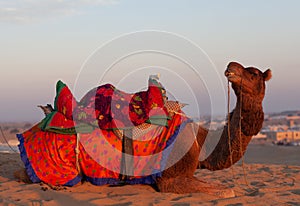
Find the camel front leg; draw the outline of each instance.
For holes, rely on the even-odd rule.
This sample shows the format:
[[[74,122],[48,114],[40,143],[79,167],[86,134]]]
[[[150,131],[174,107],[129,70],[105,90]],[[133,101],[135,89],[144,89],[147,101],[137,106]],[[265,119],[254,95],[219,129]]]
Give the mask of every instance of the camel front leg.
[[[157,181],[157,188],[158,188],[160,192],[169,193],[175,193],[179,194],[190,193],[204,193],[222,198],[226,198],[235,197],[235,194],[233,190],[222,185],[218,184],[214,184],[205,182],[200,180],[195,177],[184,177],[178,176],[180,177],[170,178],[159,178]]]

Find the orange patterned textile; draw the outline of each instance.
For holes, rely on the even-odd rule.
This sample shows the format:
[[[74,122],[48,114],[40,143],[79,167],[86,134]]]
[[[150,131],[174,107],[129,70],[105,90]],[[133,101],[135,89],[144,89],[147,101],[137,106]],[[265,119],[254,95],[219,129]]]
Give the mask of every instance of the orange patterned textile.
[[[38,182],[42,181],[54,185],[63,185],[72,186],[80,182],[83,178],[95,185],[112,184],[118,184],[120,171],[122,152],[122,140],[111,131],[96,129],[91,133],[81,134],[79,159],[81,174],[77,171],[76,166],[75,148],[76,146],[76,135],[68,134],[61,134],[42,131],[37,125],[22,134],[18,135],[20,143],[19,147],[22,159],[25,165],[28,175],[33,182]],[[164,152],[167,147],[171,146],[180,131],[188,120],[179,115],[175,115],[169,122],[169,127],[160,126],[156,127],[149,131],[140,138],[133,141],[133,146],[134,152],[133,159],[134,161],[132,169],[134,173],[127,181],[128,184],[153,184],[156,177],[160,175],[164,168],[164,160],[169,155]]]
[[[164,168],[169,153],[167,148],[172,148],[172,144],[181,130],[191,120],[180,114],[176,114],[170,117],[166,114],[166,108],[164,108],[162,87],[160,83],[149,80],[149,90],[132,95],[128,95],[108,85],[97,88],[96,93],[90,91],[78,104],[67,86],[60,81],[57,85],[57,95],[55,99],[54,111],[46,116],[41,122],[22,134],[17,135],[20,142],[19,148],[22,161],[32,182],[43,182],[56,185],[74,186],[83,179],[97,185],[120,183],[120,174],[127,175],[126,184],[154,184],[156,177],[160,176]],[[122,152],[122,136],[116,134],[117,125],[122,125],[122,129],[133,131],[131,136],[133,153],[130,157],[132,161],[129,166],[131,174],[123,174],[122,163],[124,156]],[[111,104],[107,106],[102,100],[109,96],[107,92],[115,92],[117,99],[108,99]],[[79,151],[78,160],[75,153],[76,143],[78,133],[80,134]],[[121,113],[111,112],[110,106],[119,104]],[[144,128],[138,126],[148,121],[157,123]],[[81,170],[77,171],[77,163],[77,159]],[[129,111],[129,116],[124,114]],[[103,89],[109,87],[108,91]],[[125,103],[126,98],[129,103]],[[97,102],[99,97],[101,101]]]

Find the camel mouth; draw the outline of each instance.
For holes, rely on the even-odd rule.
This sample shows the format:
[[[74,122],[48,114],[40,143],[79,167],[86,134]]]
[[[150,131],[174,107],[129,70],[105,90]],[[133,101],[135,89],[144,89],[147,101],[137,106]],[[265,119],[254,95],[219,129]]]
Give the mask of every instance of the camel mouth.
[[[227,70],[225,71],[225,75],[228,79],[229,78],[235,75],[236,74]]]

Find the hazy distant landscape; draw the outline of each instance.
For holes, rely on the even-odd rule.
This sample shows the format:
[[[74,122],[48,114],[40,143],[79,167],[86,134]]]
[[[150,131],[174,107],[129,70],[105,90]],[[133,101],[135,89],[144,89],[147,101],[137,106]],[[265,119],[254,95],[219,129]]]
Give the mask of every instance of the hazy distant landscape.
[[[274,164],[295,165],[300,165],[300,146],[281,146],[273,144],[274,139],[259,139],[253,138],[249,146],[244,158],[246,163]],[[21,133],[25,131],[38,122],[2,122],[0,125],[3,131],[4,137],[1,133],[0,142],[0,152],[6,152],[13,153],[14,151],[18,151],[17,145],[18,143],[16,136],[17,133]],[[285,118],[288,116],[300,116],[300,111],[290,111],[288,112],[283,112],[277,113],[267,114],[265,119],[264,128],[272,126],[282,127],[287,126],[290,122]],[[210,132],[207,138],[208,139],[208,147],[211,145],[215,145],[222,131],[222,126],[225,120],[215,120],[219,125],[218,129]],[[293,126],[298,128],[300,124],[300,118],[295,120],[295,126]],[[207,152],[211,152],[214,148],[206,148]],[[7,145],[7,141],[10,144],[11,148]],[[204,123],[204,125],[208,125]]]

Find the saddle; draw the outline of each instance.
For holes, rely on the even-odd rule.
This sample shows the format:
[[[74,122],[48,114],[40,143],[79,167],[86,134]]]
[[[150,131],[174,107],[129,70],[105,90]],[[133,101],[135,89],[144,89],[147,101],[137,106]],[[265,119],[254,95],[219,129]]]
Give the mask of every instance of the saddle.
[[[168,120],[176,113],[181,113],[181,108],[186,105],[175,101],[168,101],[166,95],[166,90],[158,80],[158,78],[149,77],[148,84],[148,89],[145,91],[141,91],[133,94],[127,93],[116,88],[111,84],[105,84],[90,90],[78,103],[65,83],[61,81],[57,81],[56,88],[57,94],[54,103],[54,109],[48,110],[46,116],[39,125],[42,130],[52,132],[64,134],[78,134],[77,147],[79,143],[79,133],[90,133],[96,128],[103,130],[112,130],[119,138],[122,142],[122,156],[120,176],[120,180],[125,180],[127,176],[121,174],[132,174],[133,154],[132,142],[142,137],[146,133],[154,127],[168,126]]]

